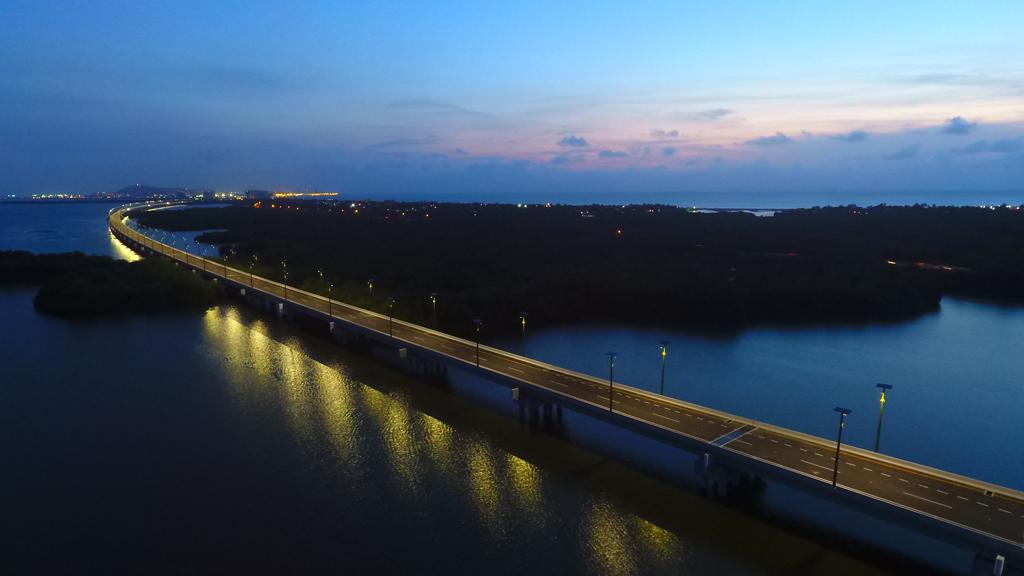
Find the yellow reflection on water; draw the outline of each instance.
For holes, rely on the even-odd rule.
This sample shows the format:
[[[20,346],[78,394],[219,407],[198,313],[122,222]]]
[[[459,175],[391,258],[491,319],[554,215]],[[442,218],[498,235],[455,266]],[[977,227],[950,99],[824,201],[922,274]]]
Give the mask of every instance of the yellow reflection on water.
[[[410,409],[403,400],[380,392],[372,388],[363,386],[361,390],[363,398],[363,405],[377,424],[395,478],[400,479],[403,488],[412,493],[416,493],[419,480],[418,475],[417,456],[412,440],[412,430],[410,426]]]
[[[427,414],[422,414],[420,419],[423,431],[423,437],[426,441],[430,458],[444,474],[452,474],[457,473],[453,458],[452,441],[453,430],[450,426]]]
[[[317,384],[319,392],[321,415],[327,429],[328,434],[337,454],[346,465],[346,469],[355,471],[359,456],[357,438],[359,418],[347,374],[329,366],[317,363],[314,367],[315,371],[314,380]]]
[[[506,483],[510,486],[511,491],[516,500],[516,505],[520,510],[525,511],[531,520],[542,523],[544,512],[540,470],[532,464],[510,453],[505,458]]]
[[[477,440],[468,450],[468,469],[471,492],[475,504],[481,516],[484,527],[496,533],[502,530],[500,510],[500,488],[496,471],[496,461],[481,442]]]
[[[142,258],[118,239],[113,233],[108,231],[108,233],[113,251],[116,259],[121,259],[131,262],[136,261]]]
[[[584,544],[587,548],[587,555],[594,565],[594,572],[613,575],[638,573],[641,569],[638,559],[657,559],[672,565],[678,569],[682,567],[684,558],[679,555],[683,548],[682,543],[676,535],[644,519],[613,506],[610,502],[602,500],[592,503],[584,519]]]
[[[584,542],[589,552],[588,556],[600,573],[613,575],[626,574],[634,574],[638,572],[633,549],[630,543],[629,535],[622,521],[622,517],[613,510],[611,504],[606,501],[601,501],[593,504],[584,517],[585,529]]]
[[[409,509],[428,512],[431,506],[414,502],[418,497],[432,497],[423,487],[426,480],[439,476],[463,493],[478,514],[481,527],[495,536],[503,536],[510,526],[506,517],[525,518],[536,528],[542,528],[546,514],[541,470],[525,460],[490,445],[486,440],[461,435],[450,425],[412,408],[402,394],[386,393],[353,380],[345,369],[325,364],[308,355],[300,339],[276,340],[265,321],[246,318],[236,307],[213,307],[203,316],[204,346],[210,356],[222,359],[224,377],[244,411],[280,410],[303,449],[315,453],[317,441],[329,443],[338,459],[340,472],[358,477],[371,473],[379,451],[387,467],[387,479],[373,479],[393,484],[416,504]]]

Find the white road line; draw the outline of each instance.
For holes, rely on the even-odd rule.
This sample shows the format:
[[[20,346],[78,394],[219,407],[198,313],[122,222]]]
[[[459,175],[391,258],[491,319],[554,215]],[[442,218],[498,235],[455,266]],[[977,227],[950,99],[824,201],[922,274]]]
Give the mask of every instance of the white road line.
[[[1009,514],[1013,514],[1012,513],[1011,511],[1000,508],[997,508],[997,510],[1003,513]]]
[[[744,440],[737,438],[732,441],[745,444],[750,445],[752,446],[753,444]]]
[[[948,495],[949,493],[943,490],[939,489],[935,489],[936,491],[937,492],[944,495]]]
[[[771,443],[777,444],[779,443],[778,440],[774,439],[769,439]]]
[[[680,422],[680,420],[663,415],[656,412],[652,412],[652,415],[672,421],[678,423]]]
[[[548,379],[549,383],[553,384],[567,388],[569,387],[567,384],[553,380]]]
[[[830,470],[831,471],[832,469],[815,463],[804,460],[801,459],[800,462],[813,466],[815,466],[826,470]]]
[[[785,447],[792,448],[792,445],[789,443],[783,443]]]
[[[914,494],[903,491],[903,494],[909,496],[940,506],[944,507],[948,509],[952,509],[952,507],[946,504],[934,501]]]
[[[926,485],[920,483],[916,484],[920,487],[927,489],[929,489],[930,488]]]
[[[967,501],[969,501],[969,499],[965,497],[957,495],[959,496],[956,497],[960,500]]]
[[[989,508],[989,505],[985,503],[978,501],[975,503],[986,508]]]
[[[889,478],[893,477],[890,474],[884,472],[880,472],[881,475]]]
[[[823,457],[823,455],[817,452],[814,452],[815,457],[816,456]]]
[[[525,374],[525,371],[511,366],[506,367],[508,370],[522,374]]]
[[[799,450],[803,452],[807,452],[809,451],[805,448],[801,447],[799,447]]]
[[[865,466],[862,466],[864,470],[869,472],[873,472],[873,469],[869,468]]]
[[[909,483],[909,481],[903,478],[898,478],[898,480],[905,483]]]
[[[688,413],[686,413],[685,416],[693,418],[692,414]]]
[[[853,467],[854,467],[858,466],[854,463],[850,462],[846,462],[844,463]]]

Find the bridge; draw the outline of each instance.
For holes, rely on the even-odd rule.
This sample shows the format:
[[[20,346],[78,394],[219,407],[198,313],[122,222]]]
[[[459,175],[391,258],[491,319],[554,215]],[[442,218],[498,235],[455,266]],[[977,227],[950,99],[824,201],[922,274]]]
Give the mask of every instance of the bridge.
[[[1007,488],[844,444],[837,452],[837,442],[682,401],[566,369],[444,333],[286,285],[168,245],[128,226],[130,213],[167,204],[144,204],[118,207],[109,213],[109,228],[116,237],[140,253],[161,254],[245,293],[262,295],[279,305],[326,321],[395,349],[403,349],[472,371],[560,406],[564,405],[704,454],[704,462],[720,462],[731,468],[792,482],[817,494],[832,497],[860,510],[872,510],[904,524],[907,520],[959,542],[972,545],[977,553],[993,558],[999,555],[1024,563],[1024,493]],[[1012,458],[1016,447],[1006,447]]]

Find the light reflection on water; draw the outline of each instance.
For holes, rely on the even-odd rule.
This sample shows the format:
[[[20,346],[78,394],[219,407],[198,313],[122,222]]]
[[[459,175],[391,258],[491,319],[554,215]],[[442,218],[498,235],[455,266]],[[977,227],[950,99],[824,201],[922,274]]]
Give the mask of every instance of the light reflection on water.
[[[141,257],[129,248],[113,235],[113,233],[108,232],[111,246],[111,252],[114,258],[133,262],[141,259]]]
[[[279,341],[267,335],[263,321],[242,320],[234,307],[220,307],[209,310],[203,318],[204,346],[209,354],[221,356],[225,380],[242,409],[251,410],[273,398],[279,402],[291,432],[307,454],[314,454],[321,439],[327,439],[341,471],[359,471],[367,465],[362,452],[376,450],[386,464],[388,482],[408,505],[416,506],[433,495],[425,492],[441,479],[475,511],[475,521],[487,539],[506,547],[520,524],[532,531],[544,531],[550,522],[545,506],[546,483],[542,469],[519,457],[499,449],[475,435],[466,436],[431,415],[414,410],[402,395],[388,394],[354,380],[341,365],[330,366],[306,354],[299,339]],[[606,500],[592,501],[585,515],[581,555],[592,559],[598,572],[613,574],[636,573],[636,553],[649,553],[653,542],[660,557],[680,544],[669,532],[620,510]]]

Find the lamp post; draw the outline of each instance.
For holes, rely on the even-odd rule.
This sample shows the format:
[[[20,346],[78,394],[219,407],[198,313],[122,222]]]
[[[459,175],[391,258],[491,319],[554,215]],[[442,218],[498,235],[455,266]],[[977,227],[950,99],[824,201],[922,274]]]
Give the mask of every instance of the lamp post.
[[[287,284],[288,276],[287,265],[286,260],[282,260],[283,277],[284,297],[285,301],[288,302]]]
[[[840,461],[840,452],[843,430],[845,426],[845,417],[850,414],[851,410],[836,406],[833,411],[840,413],[840,418],[838,426],[838,431],[836,449],[833,476],[832,483],[832,487],[835,488],[837,483],[838,470]]]
[[[613,395],[614,393],[613,382],[615,359],[618,353],[611,351],[605,353],[609,358],[609,411],[613,412]]]
[[[437,326],[436,319],[437,292],[432,292],[430,295],[430,299],[432,310],[432,329],[436,330]]]
[[[330,315],[333,319],[332,300],[333,283],[328,283],[328,297],[329,317]]]
[[[388,304],[388,332],[389,336],[393,336],[393,310],[395,302],[395,298],[390,296]]]
[[[667,347],[670,341],[664,340],[660,342],[661,369],[660,378],[660,394],[664,395],[665,378],[665,374],[667,355]]]
[[[522,350],[521,352],[522,356],[526,356],[527,343],[526,338],[526,322],[527,312],[521,312],[520,315]]]
[[[254,287],[253,286],[253,277],[254,267],[258,259],[258,255],[255,253],[253,253],[249,263],[250,277],[250,288]]]
[[[881,383],[875,385],[880,389],[879,406],[879,414],[876,432],[875,449],[874,447],[875,452],[879,452],[880,444],[880,436],[882,428],[884,408],[886,400],[886,391],[893,389],[892,385]]]
[[[369,291],[369,295],[372,299],[373,293],[374,283],[374,279],[370,278],[367,283],[367,284]]]
[[[192,239],[196,247],[197,252],[197,256],[202,260],[202,267],[205,272],[205,260],[203,248],[198,239]]]
[[[479,347],[480,345],[480,333],[481,327],[483,323],[481,319],[474,319],[473,322],[475,325],[475,362],[477,367],[481,366],[480,365]]]

